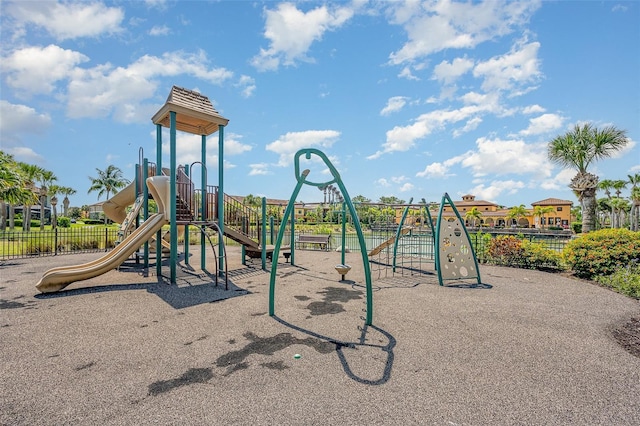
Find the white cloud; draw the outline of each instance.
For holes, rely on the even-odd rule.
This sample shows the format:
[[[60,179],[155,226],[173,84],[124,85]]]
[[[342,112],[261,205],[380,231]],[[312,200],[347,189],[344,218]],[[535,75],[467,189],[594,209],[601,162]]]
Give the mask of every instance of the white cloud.
[[[466,58],[456,58],[451,62],[443,61],[434,67],[432,79],[437,80],[442,83],[447,85],[451,84],[461,76],[468,72],[473,68],[474,62]]]
[[[234,155],[240,155],[244,153],[252,150],[252,147],[249,145],[241,143],[242,136],[234,133],[225,133],[224,142],[224,154],[233,156]],[[216,137],[216,142],[215,144],[216,150],[218,145]]]
[[[167,35],[171,33],[171,31],[169,27],[165,25],[161,25],[163,26],[156,26],[152,27],[149,31],[149,35],[154,36],[163,36]]]
[[[417,140],[424,138],[435,131],[443,129],[446,125],[468,119],[470,117],[491,111],[496,109],[495,105],[489,103],[482,105],[472,105],[464,106],[458,109],[450,110],[436,110],[422,115],[415,119],[415,123],[405,126],[397,126],[386,132],[386,140],[382,147],[382,149],[367,157],[369,159],[375,159],[387,153],[408,151],[414,147]]]
[[[404,78],[408,80],[419,81],[420,79],[412,73],[412,70],[410,66],[406,66],[398,73],[398,77],[400,78]]]
[[[388,181],[388,180],[384,178],[381,178],[377,180],[376,179],[375,183],[380,186],[385,187],[390,187],[391,185]]]
[[[480,199],[493,202],[495,203],[499,198],[502,193],[511,194],[517,193],[519,189],[525,188],[525,184],[520,181],[508,180],[506,181],[494,180],[487,186],[480,184],[470,189],[467,193],[475,195],[477,199]]]
[[[177,156],[176,160],[178,164],[191,164],[202,160],[202,136],[180,132],[176,133],[176,140]],[[233,163],[229,162],[227,156],[233,156],[240,155],[251,150],[251,146],[241,143],[242,136],[232,133],[226,133],[224,140],[225,169],[236,167]],[[216,170],[218,163],[218,138],[207,138],[206,160],[207,168],[209,171],[209,180],[212,179],[211,170]],[[168,129],[163,129],[163,143],[162,150],[165,155],[169,154],[169,148],[170,141]]]
[[[25,27],[31,25],[43,28],[59,41],[84,37],[97,37],[103,34],[114,34],[122,31],[120,25],[124,18],[124,11],[120,8],[106,6],[98,2],[36,2],[25,1],[11,3],[5,7],[6,13],[16,19],[18,32]]]
[[[540,1],[524,2],[504,1],[476,2],[475,3],[446,1],[432,2],[423,2],[411,1],[399,3],[392,3],[388,10],[391,23],[401,25],[407,33],[408,41],[397,51],[390,54],[389,59],[392,64],[400,64],[412,61],[446,49],[470,49],[485,41],[508,34],[528,21],[530,16],[540,5]]]
[[[471,168],[475,176],[515,174],[533,174],[537,176],[546,177],[550,176],[552,167],[548,161],[545,146],[527,144],[520,140],[512,140],[490,139],[482,137],[476,141],[477,150],[469,152],[458,158],[462,167]]]
[[[401,192],[406,192],[410,191],[414,189],[414,185],[408,182],[404,184],[399,188],[400,193]]]
[[[340,136],[340,132],[332,130],[309,130],[301,132],[290,132],[281,136],[275,141],[270,143],[266,146],[266,150],[271,151],[279,155],[278,166],[285,167],[290,165],[296,152],[304,148],[327,148],[332,146]]]
[[[576,171],[572,169],[564,169],[557,173],[556,175],[535,184],[534,183],[534,187],[538,187],[545,190],[553,190],[555,191],[565,189],[566,190],[572,179],[576,175]]]
[[[25,134],[42,134],[51,126],[52,121],[49,115],[39,113],[34,109],[24,105],[16,104],[12,104],[4,100],[0,100],[0,133],[2,136],[2,148],[6,149],[11,146],[22,143],[22,140]]]
[[[266,18],[264,36],[271,42],[268,49],[260,49],[260,53],[252,58],[252,65],[262,71],[275,70],[281,65],[289,66],[294,65],[299,61],[313,62],[312,58],[308,57],[307,53],[313,42],[321,40],[325,32],[334,30],[344,25],[354,15],[354,10],[349,7],[338,7],[331,9],[325,5],[320,6],[305,13],[297,8],[294,3],[280,3],[275,10],[265,9]]]
[[[542,134],[554,131],[562,127],[564,119],[564,117],[554,114],[547,113],[529,120],[529,126],[525,129],[519,132],[522,135],[528,136],[533,135]]]
[[[256,89],[255,81],[251,76],[242,75],[238,81],[235,86],[241,88],[241,95],[246,98],[251,97]]]
[[[473,70],[473,76],[483,79],[482,88],[484,91],[489,92],[496,90],[503,91],[511,91],[518,94],[522,94],[531,89],[531,85],[538,82],[541,77],[541,73],[539,69],[538,51],[540,46],[539,42],[534,42],[522,45],[519,43],[514,46],[508,54],[494,57],[486,61],[478,63]]]
[[[269,165],[266,163],[255,163],[249,165],[250,169],[249,176],[259,176],[272,174],[269,170]]]
[[[391,180],[392,182],[398,184],[406,181],[409,179],[405,176],[398,176],[394,177],[391,177]]]
[[[421,172],[416,173],[416,177],[435,178],[446,178],[444,177],[452,176],[449,172],[449,167],[442,163],[438,162],[434,162],[426,166],[424,170]]]
[[[5,78],[8,85],[16,90],[16,95],[25,94],[50,93],[54,91],[58,81],[66,79],[75,67],[79,64],[90,59],[78,52],[61,48],[55,45],[50,45],[44,48],[35,46],[16,50],[2,60],[1,68],[5,74]]]
[[[524,108],[523,107],[522,113],[525,114],[533,114],[546,112],[546,109],[540,106],[541,105],[534,104],[536,105],[531,105]]]
[[[5,152],[13,156],[16,161],[20,161],[32,164],[34,163],[39,164],[45,161],[44,157],[36,152],[31,148],[22,146],[17,147],[3,148]]]
[[[613,153],[612,154],[610,158],[616,159],[617,158],[623,158],[630,154],[631,152],[637,144],[636,142],[631,139],[628,139],[628,143],[620,150]]]
[[[380,112],[380,115],[384,116],[389,115],[394,112],[400,111],[406,104],[409,98],[402,96],[395,96],[388,99],[387,104]]]
[[[463,128],[454,130],[453,133],[453,137],[458,137],[465,133],[475,130],[482,122],[482,118],[478,117],[475,117],[469,120],[468,120]]]
[[[206,55],[202,50],[195,54],[190,54],[183,52],[167,52],[160,57],[145,55],[127,67],[113,67],[109,64],[100,65],[90,69],[76,68],[71,74],[71,79],[68,90],[68,115],[73,118],[95,117],[103,117],[113,114],[115,119],[122,122],[146,122],[159,106],[141,103],[155,96],[158,84],[155,78],[164,76],[191,75],[213,84],[220,85],[232,77],[233,73],[223,68],[209,68]]]

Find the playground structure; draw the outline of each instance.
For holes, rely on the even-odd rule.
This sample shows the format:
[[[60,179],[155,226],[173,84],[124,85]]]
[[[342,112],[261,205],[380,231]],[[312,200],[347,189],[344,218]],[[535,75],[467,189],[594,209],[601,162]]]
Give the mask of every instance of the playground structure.
[[[265,234],[264,213],[260,224],[258,214],[224,193],[224,128],[229,121],[218,114],[207,97],[196,92],[174,86],[164,105],[152,118],[156,128],[156,162],[152,163],[142,156],[142,148],[134,182],[105,203],[105,213],[112,219],[121,223],[117,247],[99,260],[86,264],[52,269],[46,272],[36,286],[40,292],[56,292],[76,281],[88,279],[105,273],[116,268],[135,253],[143,258],[145,268],[149,267],[149,241],[155,240],[156,264],[156,274],[162,277],[162,264],[160,260],[163,250],[169,252],[169,280],[175,285],[178,259],[178,239],[184,234],[185,246],[184,260],[188,264],[189,233],[184,231],[185,227],[196,226],[201,230],[201,269],[206,271],[206,244],[208,239],[216,258],[215,267],[216,284],[218,276],[224,276],[226,281],[226,254],[223,235],[243,245],[243,258],[246,253],[254,257],[261,257],[264,265],[271,249],[261,242],[266,241]],[[176,160],[176,130],[201,135],[201,160],[188,166],[178,166]],[[207,136],[218,132],[218,186],[208,185],[206,157],[207,147]],[[162,168],[162,127],[169,127],[169,168]],[[191,170],[197,163],[201,169],[201,186],[197,190],[191,178]],[[159,213],[149,214],[149,198],[156,200]],[[207,233],[211,228],[217,236],[218,251]],[[169,226],[168,240],[162,233],[163,226]],[[141,246],[145,247],[141,255],[136,252]],[[125,210],[131,205],[128,215]]]
[[[295,174],[297,182],[280,225],[275,246],[266,245],[266,198],[262,199],[262,215],[224,193],[224,128],[229,121],[217,113],[208,98],[198,93],[174,86],[165,104],[151,119],[156,125],[156,163],[152,163],[140,153],[134,182],[105,203],[105,213],[115,221],[121,221],[118,243],[114,250],[94,262],[63,268],[54,268],[46,272],[36,287],[42,292],[54,292],[63,289],[70,283],[95,277],[118,267],[133,254],[143,258],[145,270],[149,268],[150,242],[155,240],[156,276],[162,276],[162,250],[169,252],[169,281],[175,285],[178,260],[178,238],[184,237],[184,261],[188,265],[189,233],[184,229],[195,225],[201,232],[201,270],[206,271],[206,242],[210,242],[215,258],[215,280],[224,275],[227,284],[225,236],[242,245],[242,257],[260,257],[265,271],[267,258],[272,260],[271,271],[269,312],[273,317],[275,302],[275,280],[280,250],[295,264],[295,221],[292,214],[296,197],[304,184],[322,189],[334,184],[343,192],[341,262],[334,267],[344,282],[351,267],[345,263],[345,230],[347,207],[353,221],[363,261],[367,303],[366,324],[371,326],[373,309],[371,280],[370,257],[387,255],[393,274],[399,272],[422,273],[426,264],[433,261],[441,286],[445,280],[475,278],[480,282],[476,257],[462,220],[447,194],[443,196],[436,230],[428,208],[423,209],[422,229],[405,224],[409,206],[406,207],[394,236],[384,240],[368,253],[358,216],[339,174],[323,152],[311,148],[300,150],[295,156]],[[176,162],[176,130],[200,135],[202,139],[201,161],[179,167]],[[206,158],[208,135],[218,131],[218,186],[208,185]],[[320,158],[331,174],[331,180],[324,182],[308,181],[309,170],[300,171],[300,157],[310,159],[312,155]],[[162,168],[162,126],[169,128],[169,168]],[[201,170],[200,188],[194,187],[192,168],[198,164]],[[442,221],[445,202],[454,210],[456,217]],[[158,212],[150,215],[149,198],[156,200]],[[217,237],[217,252],[207,230],[212,229]],[[162,227],[169,225],[169,237],[162,234]],[[289,244],[283,240],[288,226],[290,238]],[[142,254],[137,252],[142,245]],[[378,260],[377,265],[386,264]]]
[[[372,267],[372,273],[376,273],[378,278],[387,278],[391,276],[415,275],[437,273],[439,285],[443,286],[445,281],[475,279],[479,285],[481,280],[476,256],[463,220],[446,192],[441,201],[436,226],[427,205],[420,207],[420,226],[406,224],[407,215],[412,201],[405,207],[400,222],[396,227],[395,234],[388,238],[372,249],[368,253]],[[455,217],[446,217],[442,214],[448,205]],[[389,228],[389,223],[382,228]],[[433,264],[433,271],[428,267]],[[376,228],[381,228],[378,223]]]
[[[341,264],[335,266],[336,271],[341,274],[343,280],[351,267],[345,264],[345,250],[346,206],[349,209],[358,238],[364,269],[366,296],[366,314],[365,325],[372,325],[373,311],[373,296],[369,264],[364,237],[356,211],[338,172],[324,153],[316,149],[309,148],[300,150],[294,156],[295,175],[297,182],[284,213],[283,223],[291,218],[297,196],[304,185],[314,186],[320,188],[335,184],[337,185],[344,197],[342,216]],[[300,159],[303,155],[309,161],[313,155],[319,157],[330,172],[331,180],[324,182],[314,182],[306,179],[310,173],[310,169],[300,170]],[[269,296],[269,316],[275,316],[275,288],[278,262],[272,262]],[[276,259],[283,243],[285,227],[280,227],[273,254]],[[295,263],[295,245],[292,240],[291,249],[291,264]],[[294,234],[292,221],[291,237],[293,241]]]

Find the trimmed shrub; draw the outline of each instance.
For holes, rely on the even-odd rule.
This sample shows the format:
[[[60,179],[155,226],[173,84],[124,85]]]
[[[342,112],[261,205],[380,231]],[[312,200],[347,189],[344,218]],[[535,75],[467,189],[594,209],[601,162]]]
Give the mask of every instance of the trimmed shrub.
[[[488,260],[492,263],[499,265],[509,265],[520,262],[513,262],[520,259],[521,259],[524,253],[524,250],[522,246],[522,240],[514,236],[498,236],[490,241],[487,254]]]
[[[71,219],[67,217],[61,216],[62,217],[57,217],[57,226],[59,227],[66,228],[70,228],[71,226]]]
[[[573,232],[577,234],[582,233],[582,223],[580,222],[572,222],[571,224],[571,228],[573,231]]]
[[[564,260],[579,278],[592,279],[597,276],[608,276],[620,269],[640,260],[640,233],[622,229],[604,229],[584,234],[568,243],[563,253]]]
[[[522,240],[522,247],[524,251],[522,260],[524,265],[528,268],[535,269],[564,269],[563,261],[561,253],[551,249],[547,248],[545,244],[540,242],[531,242],[527,240]]]
[[[640,299],[640,265],[636,264],[632,264],[625,268],[618,269],[612,274],[608,276],[600,276],[595,278],[596,281],[602,285],[610,288],[619,293],[638,299]]]

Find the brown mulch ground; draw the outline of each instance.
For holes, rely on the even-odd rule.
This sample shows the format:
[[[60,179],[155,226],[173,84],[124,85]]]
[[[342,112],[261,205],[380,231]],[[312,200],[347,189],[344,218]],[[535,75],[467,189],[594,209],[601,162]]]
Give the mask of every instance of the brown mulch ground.
[[[624,323],[618,326],[613,330],[613,334],[617,342],[626,350],[633,355],[640,358],[640,317],[635,317]]]

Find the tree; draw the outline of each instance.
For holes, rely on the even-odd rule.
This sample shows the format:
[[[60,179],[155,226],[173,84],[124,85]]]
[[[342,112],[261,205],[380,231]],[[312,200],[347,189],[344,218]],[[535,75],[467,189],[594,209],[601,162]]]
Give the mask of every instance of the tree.
[[[540,220],[541,226],[543,223],[542,218],[551,213],[554,211],[553,206],[547,206],[545,207],[538,205],[534,207],[533,214],[534,216],[539,218]],[[546,225],[548,226],[548,220],[545,220]],[[544,226],[541,227],[544,228]]]
[[[35,190],[35,183],[40,177],[45,170],[38,166],[20,162],[18,164],[24,177],[25,188],[31,191],[34,195],[37,203],[38,196]],[[31,230],[31,208],[35,203],[27,199],[23,206],[23,231],[27,232]]]
[[[631,190],[630,198],[632,203],[631,207],[630,216],[630,229],[633,231],[638,231],[640,228],[640,222],[639,218],[640,214],[640,173],[637,173],[633,175],[628,175],[628,183],[632,185]]]
[[[51,223],[52,229],[56,229],[57,225],[57,203],[58,201],[57,196],[61,191],[63,187],[56,185],[50,185],[47,191],[47,194],[50,198],[52,208],[51,215]]]
[[[0,229],[5,231],[8,221],[10,230],[14,230],[14,223],[13,218],[15,205],[19,205],[32,204],[38,201],[34,192],[28,188],[26,179],[22,172],[21,166],[14,160],[13,156],[0,150]],[[9,217],[5,217],[8,205]]]
[[[606,179],[599,182],[597,186],[597,189],[604,191],[607,197],[608,201],[607,205],[611,208],[611,191],[614,185],[614,180]],[[611,209],[609,216],[609,222],[611,227],[614,228],[613,219],[613,212]],[[604,211],[602,208],[600,211]]]
[[[511,207],[509,210],[507,216],[508,219],[515,220],[515,224],[517,225],[520,218],[527,217],[528,213],[527,209],[525,208],[524,204],[520,204],[522,205]]]
[[[91,183],[88,193],[95,191],[98,191],[98,200],[105,192],[108,200],[111,193],[116,194],[118,190],[123,188],[131,182],[124,178],[121,169],[113,165],[109,165],[104,171],[96,168],[98,175],[96,178],[90,177]],[[105,225],[107,222],[107,218],[105,214]]]
[[[405,204],[405,201],[394,196],[381,196],[378,202],[382,204]]]
[[[472,221],[472,226],[474,227],[476,226],[476,222],[482,217],[482,212],[475,206],[465,213],[465,220],[467,220],[471,219]]]
[[[68,211],[69,207],[70,201],[68,197],[72,195],[76,194],[77,191],[75,189],[68,187],[60,187],[60,194],[65,196],[65,197],[63,201],[63,214],[65,217],[69,217]]]
[[[587,233],[594,229],[595,224],[596,190],[599,177],[587,171],[589,167],[595,161],[609,157],[627,145],[629,141],[626,135],[626,131],[618,129],[613,126],[608,126],[601,130],[588,123],[587,124],[576,124],[574,128],[563,135],[555,137],[548,145],[548,158],[553,162],[564,167],[574,168],[578,172],[571,182],[569,186],[577,195],[582,207],[583,217],[582,232]]]
[[[57,178],[53,172],[46,170],[42,169],[42,171],[38,178],[41,185],[39,190],[40,206],[40,229],[43,230],[45,225],[45,205],[47,196],[50,196],[47,191],[49,186],[54,182],[57,181]],[[51,220],[53,220],[52,217],[51,215]]]
[[[612,184],[612,188],[616,194],[616,198],[620,199],[621,197],[622,190],[626,188],[627,182],[624,180],[614,180]],[[615,203],[611,205],[614,209],[614,215],[616,219],[615,227],[618,228],[622,227],[622,222],[618,219],[621,219],[622,211],[618,207],[619,203]]]

